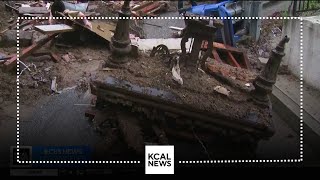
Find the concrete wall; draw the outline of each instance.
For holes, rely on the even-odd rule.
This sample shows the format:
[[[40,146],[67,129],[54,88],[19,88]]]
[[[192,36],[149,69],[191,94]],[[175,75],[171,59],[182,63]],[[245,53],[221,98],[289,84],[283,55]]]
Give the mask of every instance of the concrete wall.
[[[320,16],[315,16],[311,17],[305,17],[303,20],[303,74],[305,82],[310,85],[320,90]],[[298,77],[300,77],[300,20],[285,20],[283,31],[283,35],[288,35],[290,38],[290,40],[286,47],[286,55],[284,58],[284,64],[288,65],[289,69],[292,73]]]

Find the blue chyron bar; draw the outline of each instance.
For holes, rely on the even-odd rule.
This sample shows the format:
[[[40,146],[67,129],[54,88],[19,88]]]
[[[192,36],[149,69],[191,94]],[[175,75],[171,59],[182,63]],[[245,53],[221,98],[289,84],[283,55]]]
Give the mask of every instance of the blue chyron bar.
[[[32,149],[32,161],[90,161],[92,157],[92,149],[88,146],[33,146]],[[79,163],[36,163],[31,165],[33,166],[31,167],[42,168],[48,168],[52,167],[56,168],[61,167],[81,167],[85,166],[85,164]]]

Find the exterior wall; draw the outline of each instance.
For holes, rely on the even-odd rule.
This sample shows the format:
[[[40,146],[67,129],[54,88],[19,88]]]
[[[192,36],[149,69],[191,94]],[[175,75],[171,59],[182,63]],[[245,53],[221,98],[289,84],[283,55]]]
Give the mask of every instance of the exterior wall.
[[[303,72],[305,82],[310,85],[320,90],[320,16],[315,16],[311,17],[307,17],[303,18]],[[300,20],[286,20],[283,29],[283,35],[288,35],[290,38],[290,40],[286,47],[286,55],[284,58],[284,64],[288,65],[289,69],[295,76],[300,77]]]

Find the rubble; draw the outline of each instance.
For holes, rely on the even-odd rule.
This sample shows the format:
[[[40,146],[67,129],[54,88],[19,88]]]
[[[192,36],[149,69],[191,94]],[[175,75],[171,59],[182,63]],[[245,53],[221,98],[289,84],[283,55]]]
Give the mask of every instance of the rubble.
[[[17,31],[15,30],[8,30],[2,34],[2,38],[0,42],[0,46],[12,47],[16,47],[17,45]],[[23,31],[22,30],[19,34],[19,46],[22,47],[26,47],[31,45],[32,43],[33,32]]]
[[[215,91],[221,94],[228,96],[230,95],[230,91],[225,88],[221,86],[216,86],[214,89]]]
[[[268,61],[268,58],[260,57],[259,58],[260,64],[261,62],[264,66]]]
[[[172,68],[172,76],[175,81],[179,83],[177,84],[183,85],[183,79],[181,78],[180,71],[179,62],[178,60]]]
[[[130,7],[134,16],[157,16],[159,13],[167,11],[169,8],[169,1],[131,1],[130,3]],[[111,1],[105,4],[108,6],[115,12],[120,10],[122,6],[124,1]]]
[[[186,29],[175,27],[169,28],[179,31],[182,38],[158,39],[143,39],[132,34],[132,30],[124,33],[130,38],[124,40],[122,35],[115,38],[117,29],[114,22],[89,20],[93,28],[86,27],[83,22],[69,19],[62,21],[34,21],[24,20],[20,29],[21,33],[34,31],[32,39],[32,45],[20,49],[20,62],[34,67],[30,73],[27,67],[19,73],[26,72],[21,77],[21,87],[25,90],[29,87],[36,92],[62,93],[57,88],[70,87],[76,86],[76,90],[87,92],[90,84],[92,92],[97,96],[96,108],[103,103],[117,105],[118,109],[113,110],[118,114],[115,119],[119,125],[117,128],[108,126],[108,130],[120,131],[128,145],[137,152],[142,152],[141,147],[147,142],[154,144],[154,139],[146,139],[145,134],[141,133],[144,129],[140,124],[146,124],[154,133],[160,143],[164,144],[168,143],[168,133],[191,139],[197,137],[212,138],[213,134],[228,135],[234,137],[249,134],[256,138],[269,138],[273,133],[273,129],[269,111],[255,105],[252,101],[252,97],[249,93],[254,89],[252,82],[259,74],[250,70],[247,54],[243,49],[227,46],[213,41],[211,37],[215,31],[207,32],[207,36],[200,36],[201,32],[194,32],[199,39],[195,43],[183,33]],[[108,52],[106,43],[101,50],[94,45],[84,41],[78,44],[68,45],[66,36],[79,34],[84,32],[93,35],[107,43],[113,43],[122,42],[136,52],[134,58],[131,52],[126,54],[129,60],[120,65],[110,66],[105,63],[113,50]],[[167,2],[130,1],[134,16],[156,16],[168,7]],[[5,56],[4,67],[9,70],[14,68],[17,57],[14,53]],[[106,133],[106,125],[110,119],[96,116],[95,122],[102,133]],[[201,67],[194,67],[195,71],[190,71],[189,67],[185,65],[181,53],[190,61],[201,63]],[[31,16],[41,12],[40,9],[48,8],[47,4],[41,3],[35,6],[43,7],[32,13],[23,11],[24,16]],[[129,122],[125,116],[130,110],[142,116]],[[98,3],[104,3],[116,10],[122,1],[103,2]],[[93,12],[102,7],[90,5],[88,9]],[[185,51],[181,51],[181,40],[185,42]],[[200,130],[201,136],[195,135],[195,130]],[[17,5],[15,8],[21,12],[23,8]],[[192,57],[190,58],[190,47],[195,44],[192,48]],[[201,55],[206,51],[206,57],[199,56],[199,51]],[[123,112],[119,112],[120,108],[128,109]],[[41,48],[47,50],[47,52],[41,52]],[[166,124],[175,125],[167,128]],[[155,23],[146,25],[157,26]],[[88,51],[84,47],[93,49]],[[85,17],[89,14],[84,11]],[[53,44],[57,47],[63,48],[54,48]],[[48,61],[52,59],[55,63]],[[44,10],[42,15],[46,15]],[[153,103],[149,102],[150,98]]]
[[[53,77],[51,85],[51,90],[53,93],[60,94],[61,92],[62,91],[58,91],[57,84],[57,77]]]

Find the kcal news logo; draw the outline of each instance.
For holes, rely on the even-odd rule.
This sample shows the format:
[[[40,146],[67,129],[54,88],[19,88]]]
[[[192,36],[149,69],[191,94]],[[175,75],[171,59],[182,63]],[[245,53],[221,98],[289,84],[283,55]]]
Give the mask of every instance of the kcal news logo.
[[[145,173],[148,174],[174,174],[174,146],[165,146],[151,145],[145,147]]]

